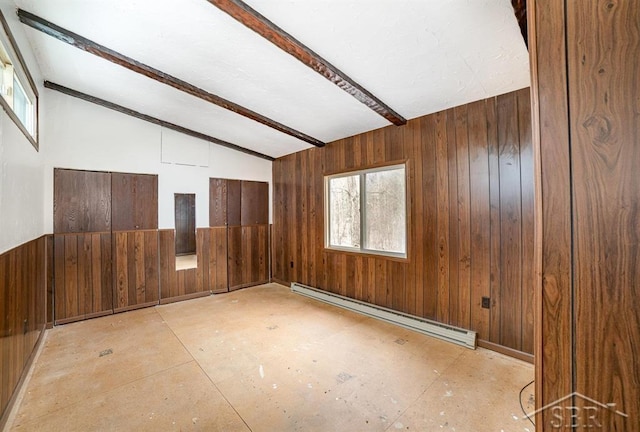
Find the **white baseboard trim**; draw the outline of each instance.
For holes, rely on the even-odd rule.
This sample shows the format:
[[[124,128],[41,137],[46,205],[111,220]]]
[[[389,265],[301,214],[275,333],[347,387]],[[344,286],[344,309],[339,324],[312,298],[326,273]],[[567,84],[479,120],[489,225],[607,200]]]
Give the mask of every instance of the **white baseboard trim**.
[[[301,284],[293,282],[291,285],[291,290],[296,293],[333,305],[404,327],[405,328],[472,349],[476,349],[476,332],[448,325],[403,313],[321,290]]]

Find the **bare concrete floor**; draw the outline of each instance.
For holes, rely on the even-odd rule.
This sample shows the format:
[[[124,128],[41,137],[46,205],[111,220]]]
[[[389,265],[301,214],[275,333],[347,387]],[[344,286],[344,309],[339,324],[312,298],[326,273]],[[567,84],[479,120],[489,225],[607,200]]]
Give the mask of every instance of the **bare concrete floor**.
[[[49,331],[11,429],[17,431],[376,431],[533,431],[532,424],[522,418],[518,391],[534,378],[532,365],[486,350],[470,350],[293,294],[286,287],[270,284],[225,294],[129,312],[57,327]]]

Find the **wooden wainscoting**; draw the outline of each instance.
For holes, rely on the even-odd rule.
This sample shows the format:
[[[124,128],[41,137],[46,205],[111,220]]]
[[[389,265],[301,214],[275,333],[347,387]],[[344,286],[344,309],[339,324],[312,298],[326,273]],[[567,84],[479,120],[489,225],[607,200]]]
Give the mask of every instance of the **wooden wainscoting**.
[[[11,407],[21,383],[25,377],[46,324],[46,311],[47,237],[43,236],[8,251],[0,255],[0,415],[0,430],[4,427]]]
[[[159,254],[158,231],[154,230],[142,230],[113,232],[113,247],[114,253],[113,257],[114,279],[114,313],[158,304],[160,296],[159,289]]]
[[[214,270],[212,278],[209,268],[211,260],[210,241],[211,236],[206,228],[202,229],[198,228],[196,236],[197,262],[198,268],[176,270],[175,245],[175,230],[171,229],[160,230],[160,303],[163,304],[209,295],[211,291],[211,282],[217,282],[218,278],[215,269],[216,253],[213,254],[214,262]]]
[[[203,275],[203,286],[208,286],[212,293],[222,293],[228,291],[227,262],[227,227],[213,227],[211,228],[198,228],[196,234],[197,234],[198,250],[203,252],[198,254],[198,269],[202,269]]]
[[[228,266],[229,290],[233,290],[269,282],[270,277],[269,272],[269,225],[255,225],[251,226],[234,226],[228,228]]]
[[[313,148],[277,159],[273,166],[274,195],[273,278],[286,283],[298,282],[411,314],[475,330],[481,339],[526,353],[533,353],[534,284],[533,248],[534,228],[534,190],[529,88],[411,120],[403,127],[391,126],[334,142],[323,148]],[[324,250],[324,174],[348,171],[406,159],[408,170],[409,245],[408,260],[402,261],[380,257]],[[491,297],[490,309],[481,308],[482,296]]]
[[[54,234],[54,242],[55,284],[59,288],[55,290],[55,324],[61,324],[109,314],[113,314],[113,282],[112,259],[112,237],[111,232],[94,232],[86,233]]]

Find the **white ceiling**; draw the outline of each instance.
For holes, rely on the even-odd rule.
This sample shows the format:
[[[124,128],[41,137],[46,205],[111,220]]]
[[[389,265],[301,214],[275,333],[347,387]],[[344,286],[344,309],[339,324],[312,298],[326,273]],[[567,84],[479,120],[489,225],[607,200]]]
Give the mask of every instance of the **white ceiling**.
[[[354,79],[401,115],[408,119],[529,86],[528,54],[509,0],[244,0],[252,7]],[[391,124],[345,92],[204,0],[15,0],[16,6],[96,42],[323,141],[328,142]],[[277,158],[312,146],[304,142],[157,82],[78,49],[24,26],[44,79]]]

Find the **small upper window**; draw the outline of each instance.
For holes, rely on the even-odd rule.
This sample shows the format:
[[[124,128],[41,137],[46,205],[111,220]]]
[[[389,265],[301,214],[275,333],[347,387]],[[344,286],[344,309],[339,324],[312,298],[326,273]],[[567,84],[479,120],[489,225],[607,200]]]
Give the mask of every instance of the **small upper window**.
[[[38,150],[37,137],[37,91],[32,79],[27,70],[4,17],[0,11],[0,20],[3,30],[0,34],[0,96],[0,104],[29,140]]]
[[[406,169],[404,164],[396,165],[334,175],[325,177],[326,224],[325,229],[325,240],[328,248],[346,250],[406,258],[407,249],[406,204]]]

